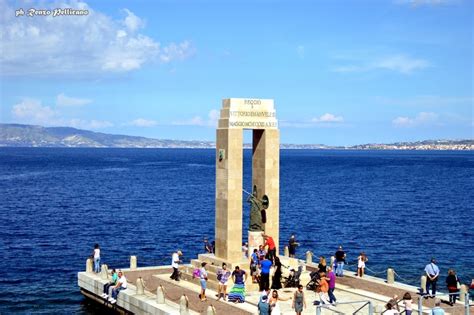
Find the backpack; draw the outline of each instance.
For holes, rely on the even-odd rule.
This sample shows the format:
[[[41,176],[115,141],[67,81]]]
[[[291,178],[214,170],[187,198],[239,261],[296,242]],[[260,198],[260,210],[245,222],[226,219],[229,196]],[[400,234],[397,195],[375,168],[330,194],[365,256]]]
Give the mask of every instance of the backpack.
[[[200,278],[201,273],[199,268],[195,268],[193,272],[193,278]]]

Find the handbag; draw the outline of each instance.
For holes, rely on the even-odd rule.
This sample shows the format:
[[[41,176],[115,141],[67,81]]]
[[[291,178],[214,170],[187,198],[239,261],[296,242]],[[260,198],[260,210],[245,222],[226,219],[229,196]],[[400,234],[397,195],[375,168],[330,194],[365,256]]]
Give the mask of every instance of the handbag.
[[[461,285],[459,280],[457,276],[456,277],[456,286],[458,290],[461,288]]]

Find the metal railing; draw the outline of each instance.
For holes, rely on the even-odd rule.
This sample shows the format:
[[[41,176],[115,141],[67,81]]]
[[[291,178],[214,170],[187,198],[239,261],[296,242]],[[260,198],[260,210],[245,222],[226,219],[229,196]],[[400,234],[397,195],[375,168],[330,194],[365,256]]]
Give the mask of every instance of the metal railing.
[[[349,305],[362,303],[364,304],[351,314],[355,315],[365,307],[368,306],[368,313],[369,315],[373,315],[374,314],[374,310],[373,306],[372,301],[368,300],[364,300],[360,301],[342,302],[337,302],[337,306],[338,305],[350,304]],[[321,304],[316,306],[316,315],[321,315],[321,309],[324,308],[328,308],[333,305],[329,304]]]

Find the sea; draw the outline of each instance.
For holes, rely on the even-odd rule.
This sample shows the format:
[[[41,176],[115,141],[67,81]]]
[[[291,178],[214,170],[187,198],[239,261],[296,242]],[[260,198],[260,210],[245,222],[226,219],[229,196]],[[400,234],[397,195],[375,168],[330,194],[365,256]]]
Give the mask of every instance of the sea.
[[[203,237],[213,239],[215,216],[215,149],[110,149],[76,148],[0,148],[0,314],[99,314],[102,310],[82,297],[77,284],[77,272],[85,270],[85,263],[96,242],[101,245],[103,262],[114,268],[128,267],[130,255],[137,255],[139,266],[170,264],[170,254],[177,249],[183,250],[185,262],[203,252]],[[300,245],[296,255],[303,259],[308,249],[318,256],[330,257],[341,244],[347,253],[349,269],[353,269],[360,251],[368,255],[367,274],[385,277],[385,271],[389,266],[396,271],[396,280],[417,285],[424,268],[432,257],[436,258],[441,270],[440,285],[443,289],[448,268],[454,268],[462,282],[468,283],[474,276],[474,152],[446,151],[363,151],[331,150],[281,150],[280,173],[280,251],[294,232]],[[251,150],[244,150],[244,189],[251,191]],[[244,202],[244,234],[248,225],[249,206]]]

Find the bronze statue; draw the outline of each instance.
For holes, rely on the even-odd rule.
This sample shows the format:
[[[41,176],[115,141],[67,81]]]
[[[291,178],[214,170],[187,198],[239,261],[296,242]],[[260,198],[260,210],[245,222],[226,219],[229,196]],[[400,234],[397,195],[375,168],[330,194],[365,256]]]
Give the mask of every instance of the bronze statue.
[[[268,198],[265,194],[260,201],[257,197],[257,189],[256,185],[254,185],[252,194],[249,194],[247,201],[251,206],[250,214],[249,231],[265,231],[266,215],[266,209],[268,208],[269,202]]]

